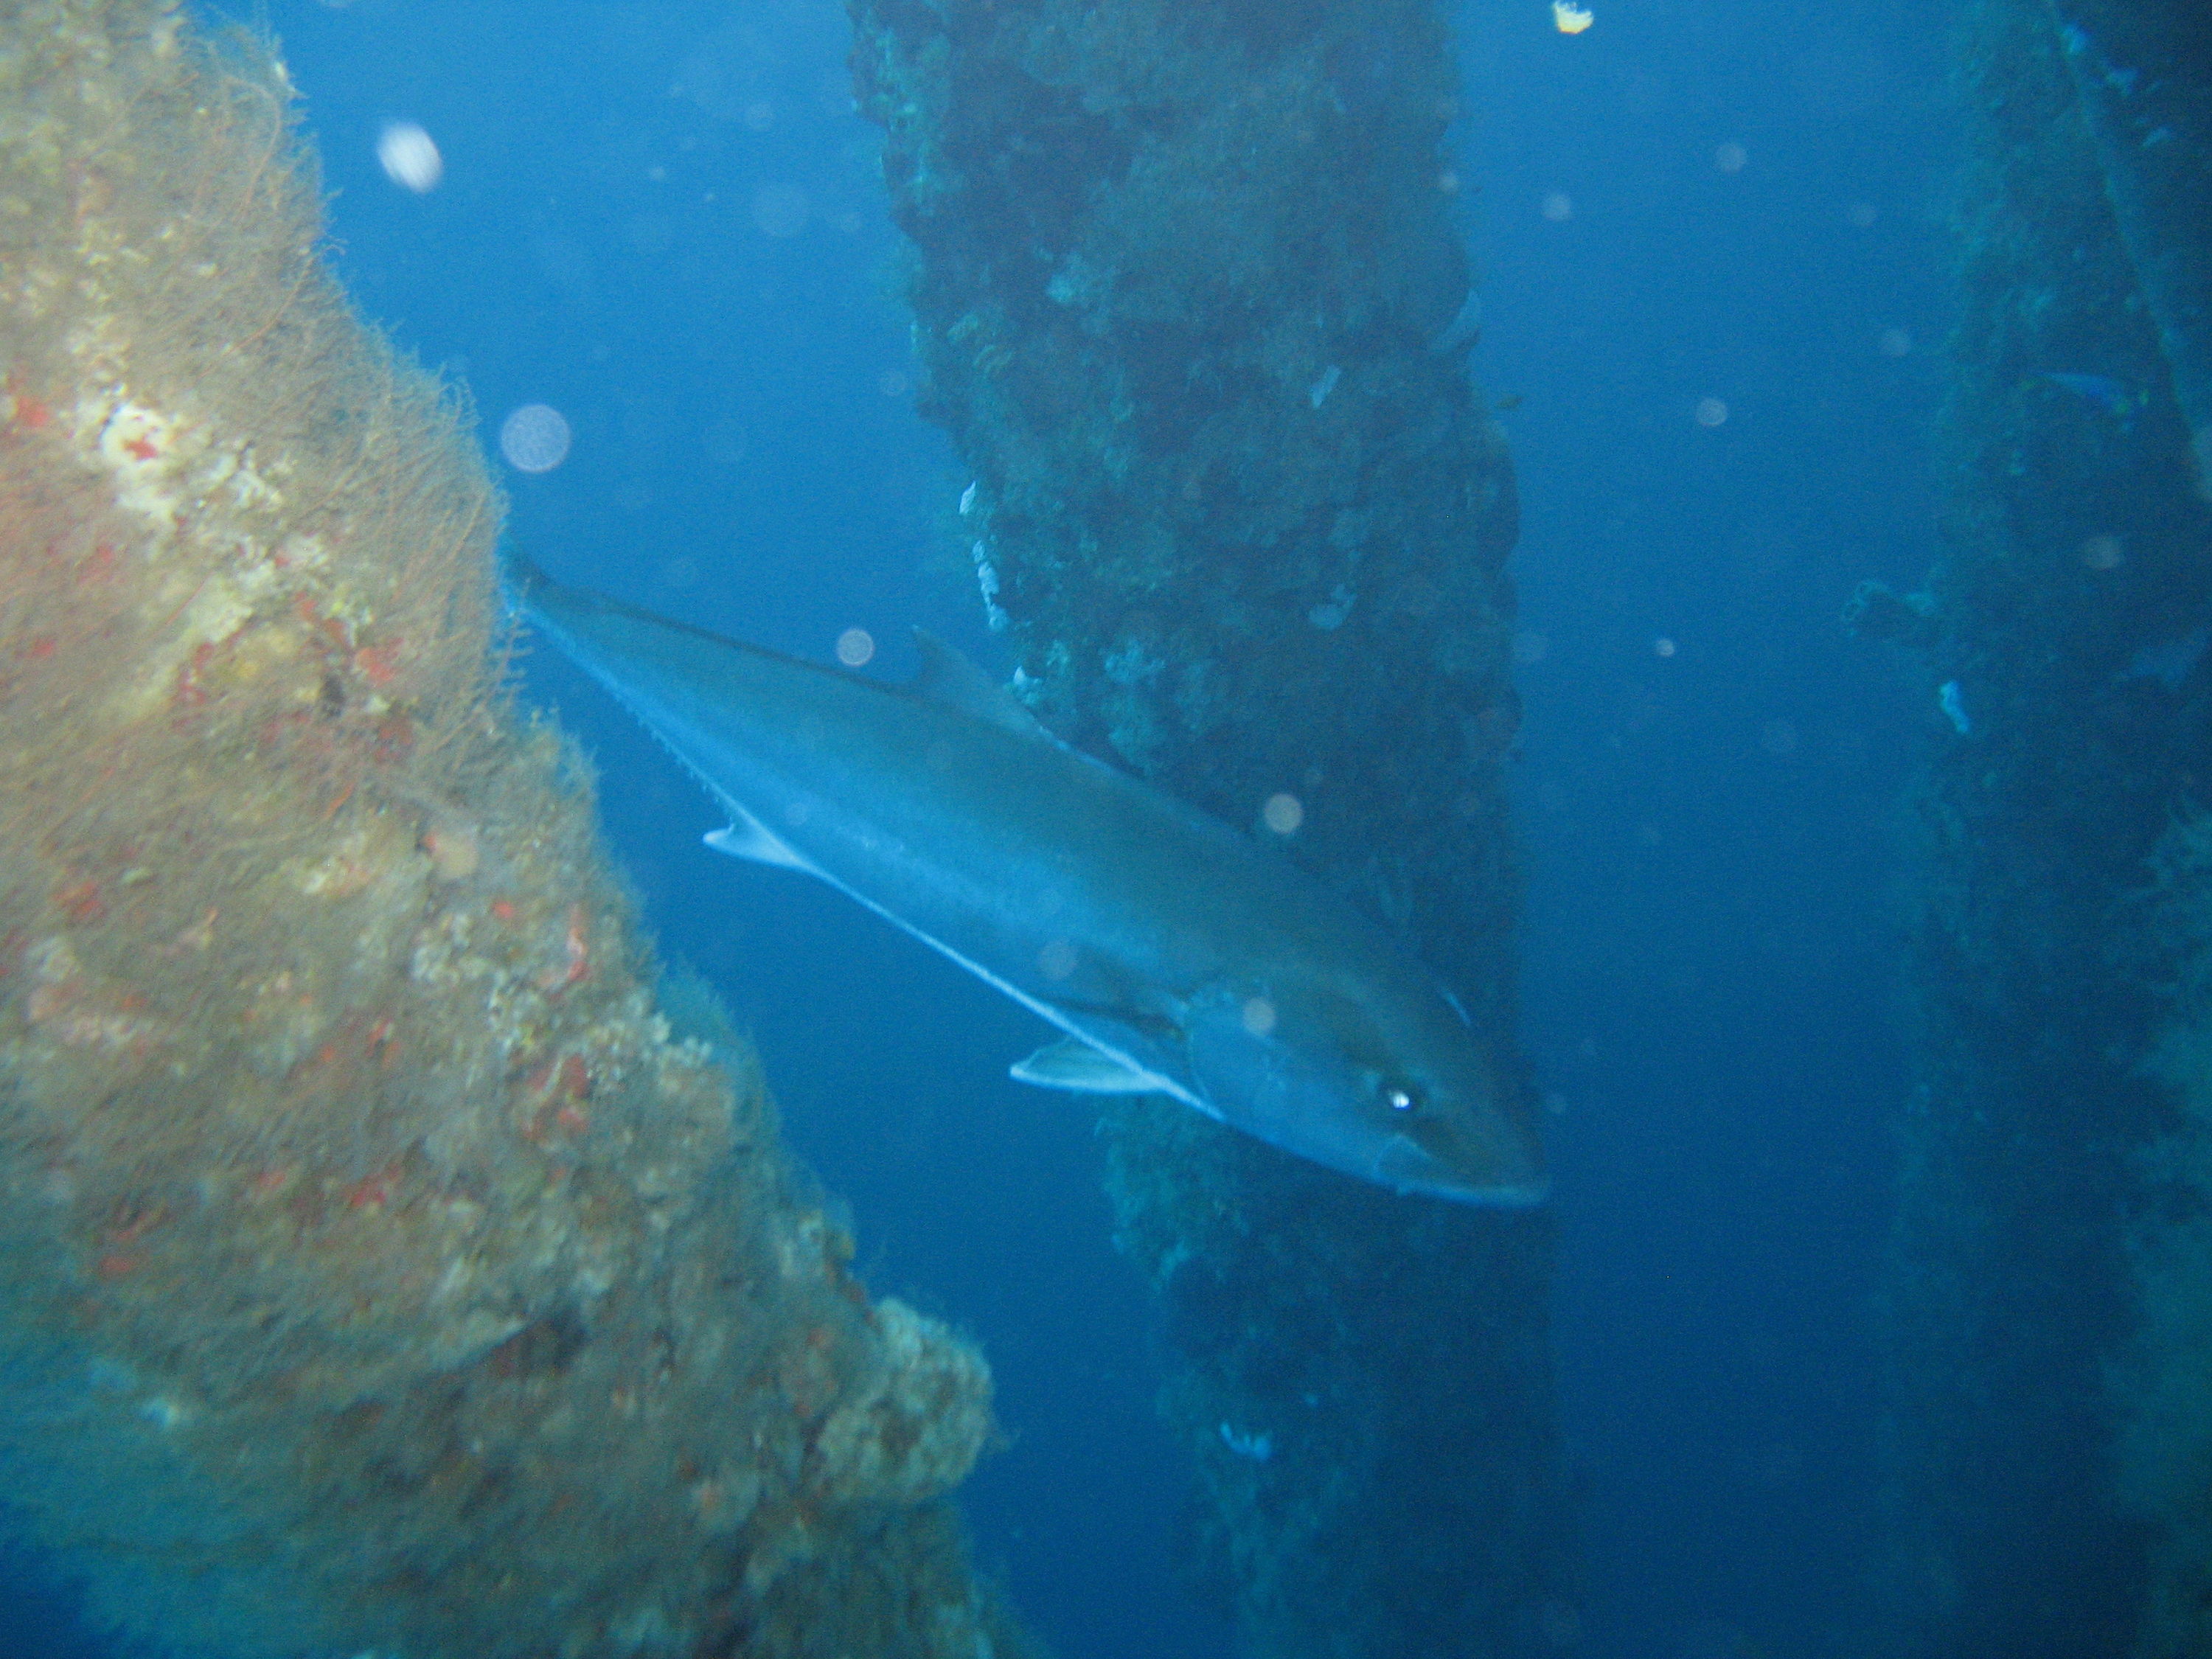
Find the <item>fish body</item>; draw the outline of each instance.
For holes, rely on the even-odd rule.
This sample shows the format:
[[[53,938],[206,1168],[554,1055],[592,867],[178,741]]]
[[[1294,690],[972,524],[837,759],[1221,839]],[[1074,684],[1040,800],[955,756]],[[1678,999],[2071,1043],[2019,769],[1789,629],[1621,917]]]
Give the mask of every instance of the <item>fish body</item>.
[[[1280,857],[1182,802],[1057,743],[1004,690],[948,649],[925,639],[923,674],[903,688],[779,655],[564,586],[520,564],[508,570],[509,595],[528,621],[642,721],[690,771],[730,818],[708,842],[734,855],[814,874],[951,957],[1066,1034],[1012,1068],[1024,1081],[1089,1092],[1160,1092],[1294,1153],[1395,1189],[1485,1204],[1530,1205],[1545,1195],[1540,1152],[1520,1092],[1504,1079],[1455,1004],[1395,939]]]
[[[2041,376],[2045,381],[2096,404],[2126,426],[2148,405],[2148,396],[2142,391],[2113,377],[2100,374],[2067,372],[2046,372]]]

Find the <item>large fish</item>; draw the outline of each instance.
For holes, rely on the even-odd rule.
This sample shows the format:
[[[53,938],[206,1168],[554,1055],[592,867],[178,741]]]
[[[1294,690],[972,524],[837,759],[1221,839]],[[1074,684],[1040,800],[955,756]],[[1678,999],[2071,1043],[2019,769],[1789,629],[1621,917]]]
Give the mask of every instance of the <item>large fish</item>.
[[[694,774],[730,819],[705,840],[722,853],[816,875],[948,956],[1066,1034],[1012,1068],[1028,1083],[1098,1093],[1161,1092],[1287,1151],[1388,1188],[1486,1205],[1530,1205],[1545,1194],[1540,1150],[1518,1091],[1498,1073],[1458,1006],[1404,947],[1285,859],[1172,798],[1059,744],[1008,693],[956,653],[924,636],[922,673],[904,688],[781,656],[562,585],[518,562],[506,572],[510,601],[550,640],[642,721]]]

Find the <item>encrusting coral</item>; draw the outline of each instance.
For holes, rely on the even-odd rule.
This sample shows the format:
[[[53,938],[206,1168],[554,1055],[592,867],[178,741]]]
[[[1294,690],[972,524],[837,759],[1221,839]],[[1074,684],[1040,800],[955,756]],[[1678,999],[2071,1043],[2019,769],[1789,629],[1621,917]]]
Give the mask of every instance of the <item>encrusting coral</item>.
[[[454,402],[356,320],[320,261],[314,180],[296,151],[283,71],[250,42],[211,50],[153,0],[31,0],[0,21],[0,1445],[13,1505],[84,1581],[97,1614],[185,1650],[455,1655],[1021,1652],[1024,1640],[970,1572],[942,1494],[964,1475],[991,1431],[984,1362],[941,1324],[865,1292],[847,1272],[853,1243],[786,1159],[750,1059],[713,1024],[680,1036],[657,1009],[654,969],[594,841],[588,781],[555,733],[511,709],[499,689],[490,560],[502,508]]]

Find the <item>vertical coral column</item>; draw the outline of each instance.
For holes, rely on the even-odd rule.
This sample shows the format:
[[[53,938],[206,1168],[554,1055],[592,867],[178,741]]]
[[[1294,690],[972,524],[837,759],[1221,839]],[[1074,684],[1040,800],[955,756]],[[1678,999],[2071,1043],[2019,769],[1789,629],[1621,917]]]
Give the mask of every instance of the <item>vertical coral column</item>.
[[[315,180],[296,151],[282,72],[243,43],[214,52],[156,3],[26,0],[0,15],[0,1454],[10,1504],[85,1582],[96,1613],[178,1648],[240,1655],[929,1654],[1018,1653],[1021,1640],[971,1579],[942,1494],[965,1474],[989,1430],[986,1367],[945,1328],[850,1279],[851,1241],[786,1161],[750,1059],[703,1011],[681,1031],[594,839],[588,787],[556,736],[505,702],[492,646],[490,556],[501,509],[454,401],[355,319],[320,263]]]
[[[1410,0],[1347,3],[853,0],[860,104],[886,130],[885,174],[909,257],[924,412],[949,428],[972,476],[958,518],[988,615],[1017,653],[1017,690],[1066,736],[1280,845],[1416,943],[1500,1053],[1512,1053],[1514,891],[1499,763],[1518,719],[1508,672],[1515,499],[1508,458],[1466,374],[1473,309],[1441,138],[1455,108],[1448,38],[1435,8]],[[1200,1558],[1258,1655],[1468,1656],[1571,1644],[1576,1628],[1545,1322],[1553,1246],[1547,1219],[1408,1200],[1304,1164],[1174,1107],[1140,1103],[1109,1113],[1111,1181],[1123,1246],[1162,1294],[1174,1353],[1165,1401],[1202,1487]]]
[[[2202,817],[2211,771],[2212,525],[2192,449],[2202,449],[2204,272],[2212,270],[2212,216],[2176,179],[2203,176],[2203,124],[2212,109],[2212,52],[2194,0],[2124,7],[1982,0],[1961,39],[1970,157],[1957,193],[1960,322],[1951,343],[1954,381],[1939,444],[1948,494],[1942,556],[1917,610],[1928,656],[1916,665],[1942,744],[1917,791],[1923,860],[1915,957],[1922,1085],[1900,1127],[1905,1155],[1893,1273],[1890,1498],[1878,1650],[1945,1659],[2177,1659],[2212,1650],[2212,836]]]

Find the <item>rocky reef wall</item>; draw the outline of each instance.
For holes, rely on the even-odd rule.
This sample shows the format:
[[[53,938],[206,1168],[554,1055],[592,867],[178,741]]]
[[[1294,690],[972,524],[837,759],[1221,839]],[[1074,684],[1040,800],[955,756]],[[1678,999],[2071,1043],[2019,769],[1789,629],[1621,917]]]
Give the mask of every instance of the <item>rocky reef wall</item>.
[[[1954,204],[1960,319],[1950,346],[1954,380],[1938,449],[1948,499],[1940,559],[1921,595],[1866,594],[1860,626],[1906,641],[1942,738],[1918,790],[1923,866],[1912,971],[1920,1024],[1922,1084],[1900,1127],[1905,1169],[1893,1272],[1888,1547],[1880,1577],[1881,1651],[1950,1659],[2179,1659],[2212,1649],[2212,1376],[2204,1362],[2212,1322],[2212,1158],[2208,1158],[2207,792],[2212,782],[2212,520],[2202,470],[2203,275],[2212,267],[2204,119],[2212,110],[2212,38],[2187,0],[2124,6],[1981,0],[1964,21],[1959,81],[1970,148]]]
[[[853,1280],[850,1236],[785,1157],[754,1066],[696,994],[669,997],[594,837],[589,779],[555,732],[513,708],[501,685],[490,558],[502,511],[457,401],[356,320],[321,262],[316,178],[295,141],[283,72],[252,41],[207,44],[155,0],[25,0],[0,12],[0,1458],[11,1509],[82,1583],[95,1615],[172,1650],[237,1656],[1007,1655],[1027,1646],[969,1569],[943,1493],[963,1476],[990,1432],[986,1365],[945,1328]]]
[[[1458,98],[1443,17],[1428,1],[851,0],[860,106],[885,129],[885,180],[904,233],[923,412],[949,430],[972,479],[948,518],[1017,660],[1016,689],[1060,733],[1283,847],[1416,943],[1502,1054],[1513,1054],[1515,887],[1500,767],[1518,722],[1508,665],[1516,495],[1503,441],[1466,372],[1474,309],[1443,137]],[[1404,1658],[1557,1651],[1578,1628],[1545,1322],[1553,1236],[1543,1213],[1484,1213],[1410,1200],[1323,1172],[1168,1104],[1133,1103],[1105,1115],[1121,1243],[1161,1293],[1171,1356],[1164,1404],[1197,1470],[1197,1571],[1230,1601],[1251,1653]]]

